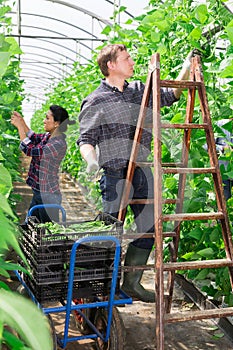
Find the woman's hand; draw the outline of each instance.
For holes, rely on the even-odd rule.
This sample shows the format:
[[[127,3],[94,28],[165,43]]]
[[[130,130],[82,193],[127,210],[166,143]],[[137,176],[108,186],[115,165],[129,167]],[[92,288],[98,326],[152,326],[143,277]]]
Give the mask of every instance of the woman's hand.
[[[29,128],[25,122],[24,118],[21,115],[21,114],[15,111],[12,113],[11,120],[11,124],[15,126],[18,130],[21,142],[27,135],[28,130],[29,132]]]
[[[25,125],[26,125],[24,120],[22,116],[18,112],[14,111],[11,117],[11,124],[13,125],[19,129],[19,128],[24,126]]]

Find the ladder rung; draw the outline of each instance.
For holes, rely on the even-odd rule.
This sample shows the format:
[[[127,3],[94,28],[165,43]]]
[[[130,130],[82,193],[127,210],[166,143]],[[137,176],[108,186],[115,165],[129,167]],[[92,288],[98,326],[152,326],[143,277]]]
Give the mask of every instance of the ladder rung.
[[[178,124],[166,123],[162,123],[161,126],[162,128],[167,129],[206,129],[208,128],[208,124],[205,123],[201,124],[196,124],[188,123]]]
[[[164,204],[179,204],[180,202],[180,200],[178,199],[163,199],[162,202]]]
[[[224,217],[223,213],[221,212],[217,212],[213,213],[209,212],[211,213],[187,213],[171,214],[163,215],[163,221],[178,221],[197,220],[206,220],[223,219]]]
[[[176,232],[163,232],[162,235],[163,233],[163,237],[176,237],[177,236]]]
[[[172,174],[177,174],[182,173],[180,174],[187,173],[201,174],[204,173],[215,173],[216,171],[217,170],[213,167],[209,167],[211,168],[169,168],[163,169],[163,173],[168,174],[174,173]]]
[[[152,204],[154,203],[154,199],[153,198],[151,199],[135,199],[129,200],[129,202],[127,203],[132,204]]]
[[[161,166],[164,167],[179,167],[177,168],[182,167],[183,164],[181,163],[175,163],[169,162],[171,163],[162,163]]]
[[[138,162],[137,161],[136,166],[141,167],[152,167],[153,166],[153,162]]]
[[[147,238],[154,238],[155,236],[153,232],[152,233],[148,232],[149,233],[124,233],[124,239],[132,239]]]
[[[128,204],[154,204],[154,200],[153,198],[151,199],[135,199],[129,200]],[[178,199],[164,199],[163,202],[163,204],[177,204],[181,201]]]
[[[155,236],[155,234],[153,233],[147,232],[149,233],[128,233],[130,234],[124,233],[124,239],[130,239],[147,238],[154,238]],[[164,232],[162,233],[164,238],[167,237],[176,237],[176,232],[170,231],[172,232],[168,231],[170,232]]]
[[[163,168],[164,167],[182,167],[182,163],[178,162],[180,163],[175,163],[169,162],[171,163],[163,163],[161,164]],[[153,162],[137,162],[136,165],[138,167],[153,167],[154,163],[153,165]]]
[[[164,263],[163,268],[164,271],[187,270],[197,269],[208,268],[224,267],[229,266],[233,266],[233,261],[228,259],[213,259],[211,260],[190,261],[180,262],[172,262]]]
[[[183,81],[175,80],[160,80],[160,85],[161,87],[165,87],[178,88],[176,87],[185,88],[191,88],[200,87],[204,85],[202,84],[204,83],[195,81],[181,80]]]
[[[163,266],[163,271],[169,271],[188,270],[192,270],[206,268],[211,268],[226,267],[233,266],[233,261],[229,259],[214,259],[210,260],[190,261],[176,262],[172,262],[164,263]],[[153,264],[148,264],[146,265],[134,266],[135,271],[136,270],[151,270],[155,269],[155,265]]]
[[[169,323],[178,322],[189,321],[193,320],[206,319],[217,318],[233,316],[233,307],[229,307],[227,308],[221,308],[211,309],[196,311],[192,311],[180,312],[169,314],[165,314],[165,322]]]

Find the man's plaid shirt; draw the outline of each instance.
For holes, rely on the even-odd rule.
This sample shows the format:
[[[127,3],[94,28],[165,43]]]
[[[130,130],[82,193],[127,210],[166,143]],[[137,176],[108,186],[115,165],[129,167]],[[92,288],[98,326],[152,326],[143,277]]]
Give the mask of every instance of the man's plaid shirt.
[[[80,125],[80,136],[76,143],[80,146],[83,144],[90,144],[94,147],[97,147],[97,152],[99,156],[99,166],[105,168],[118,169],[127,167],[128,161],[130,157],[134,135],[145,86],[140,81],[136,81],[129,83],[125,81],[123,93],[116,88],[111,86],[103,79],[99,87],[83,100],[79,117]],[[138,157],[138,161],[145,161],[150,153],[151,142],[152,138],[151,129],[144,128],[140,145]],[[172,89],[161,89],[161,106],[171,106],[176,100]],[[151,123],[152,113],[152,98],[150,98],[149,107],[147,112],[146,121]]]
[[[30,130],[27,135],[29,136],[23,140],[20,144],[20,149],[28,156],[32,157],[27,177],[26,182],[31,188],[43,192],[56,193],[60,193],[59,184],[59,176],[58,176],[60,164],[65,155],[67,147],[65,139],[65,134],[61,134],[51,138],[51,133],[37,134]]]

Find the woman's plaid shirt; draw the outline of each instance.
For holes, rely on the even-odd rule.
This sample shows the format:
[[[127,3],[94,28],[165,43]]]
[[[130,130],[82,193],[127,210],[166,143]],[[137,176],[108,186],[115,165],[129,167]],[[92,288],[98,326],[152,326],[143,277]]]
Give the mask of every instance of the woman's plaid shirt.
[[[26,181],[28,185],[32,188],[41,192],[58,193],[60,192],[59,185],[59,176],[58,176],[60,164],[65,155],[67,147],[65,139],[65,134],[61,134],[51,138],[51,133],[37,134],[30,130],[28,133],[28,137],[23,140],[20,144],[20,149],[28,156],[32,157]]]

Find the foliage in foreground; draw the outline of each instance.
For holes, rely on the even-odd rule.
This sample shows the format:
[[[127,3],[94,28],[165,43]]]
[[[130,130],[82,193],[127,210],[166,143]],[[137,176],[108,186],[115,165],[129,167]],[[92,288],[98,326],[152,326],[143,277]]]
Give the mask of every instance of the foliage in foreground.
[[[12,181],[18,180],[18,173],[19,157],[20,153],[18,148],[19,140],[15,135],[14,129],[11,125],[9,119],[12,111],[15,109],[19,110],[22,99],[22,83],[19,79],[19,61],[13,57],[22,52],[13,38],[5,38],[3,34],[0,34],[0,87],[1,91],[0,102],[0,125],[1,129],[0,142],[0,222],[1,226],[0,243],[0,284],[0,349],[4,344],[8,349],[17,350],[47,350],[52,349],[52,343],[49,328],[44,316],[40,310],[35,306],[33,302],[16,293],[12,292],[9,287],[4,281],[9,277],[9,271],[22,268],[18,265],[6,260],[7,252],[12,248],[17,254],[27,264],[18,243],[17,238],[18,234],[17,219],[13,211],[17,199],[12,193]],[[0,1],[1,8],[0,15],[0,27],[4,27],[7,32],[10,19],[5,16],[10,9],[8,6],[4,6],[4,1]]]

